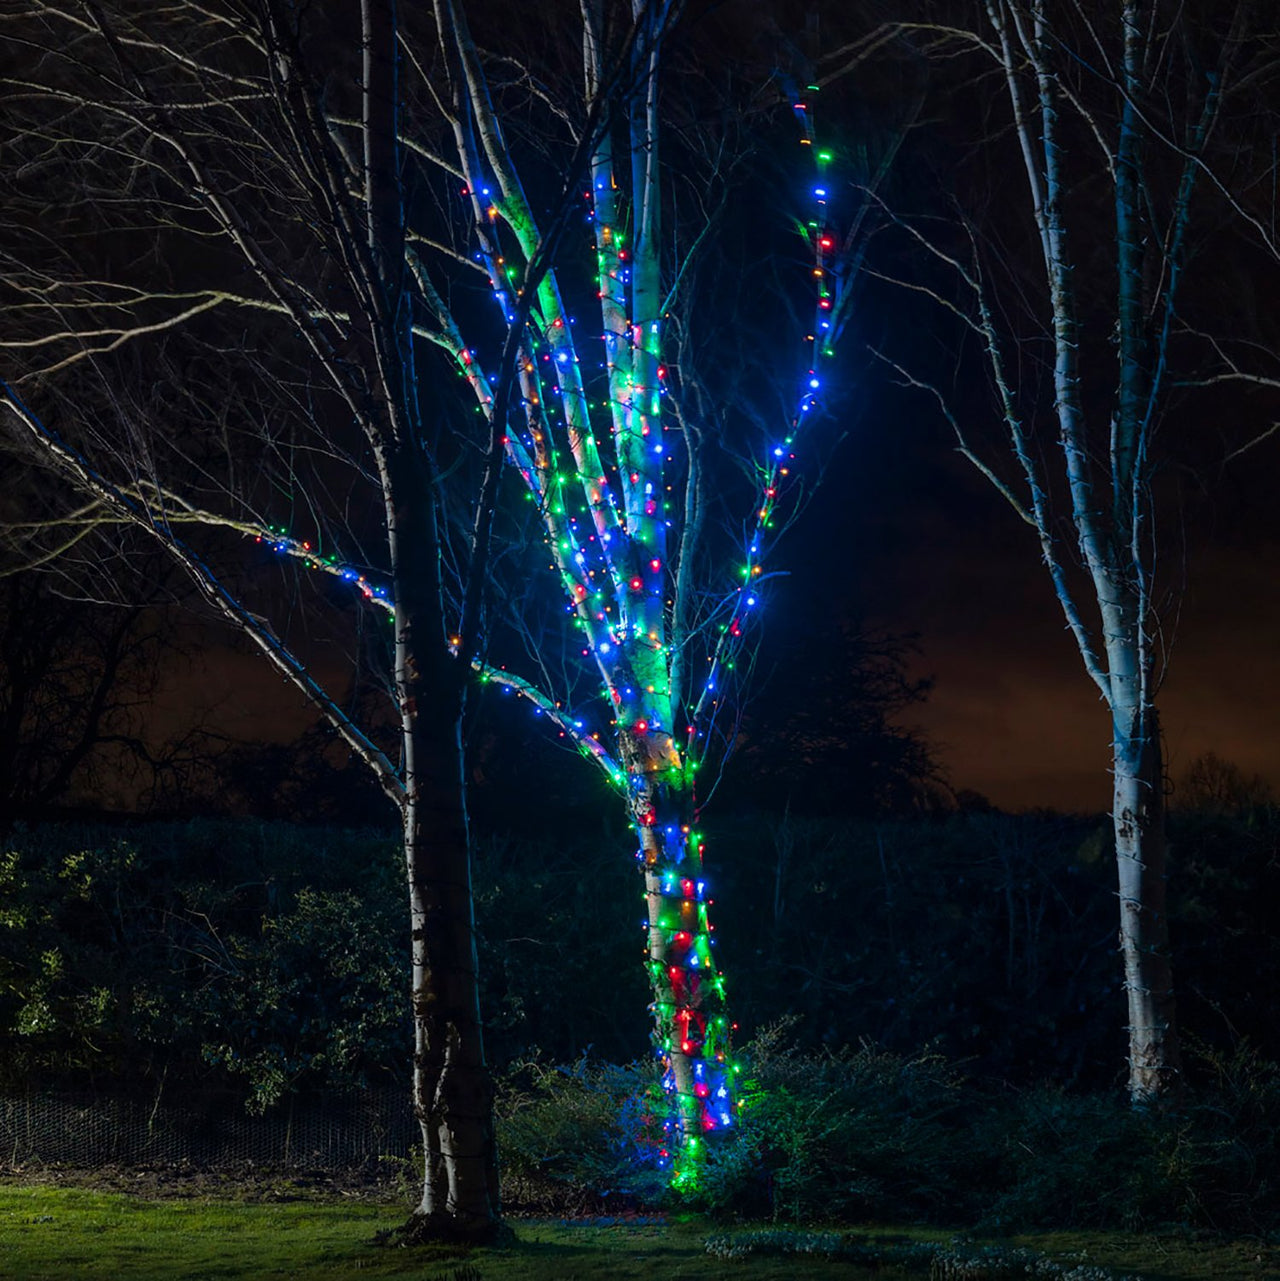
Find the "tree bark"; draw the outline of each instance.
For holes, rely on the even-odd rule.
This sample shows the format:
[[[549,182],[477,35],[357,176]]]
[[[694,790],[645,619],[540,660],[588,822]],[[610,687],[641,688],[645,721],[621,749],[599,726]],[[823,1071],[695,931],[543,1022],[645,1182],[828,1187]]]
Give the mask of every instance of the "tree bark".
[[[427,1235],[482,1235],[496,1225],[500,1211],[492,1111],[492,1081],[484,1052],[479,1000],[467,819],[463,800],[460,733],[462,702],[460,691],[433,696],[427,705],[406,714],[406,739],[412,747],[418,781],[404,807],[404,844],[411,919],[414,1038],[413,1103],[422,1132],[425,1158],[423,1193],[410,1227]]]
[[[423,1134],[424,1178],[422,1199],[405,1230],[409,1239],[446,1236],[485,1237],[497,1229],[500,1209],[492,1112],[493,1084],[483,1049],[462,746],[466,670],[447,649],[439,567],[439,538],[428,457],[415,443],[385,449],[379,459],[397,604],[395,668],[404,761],[404,843],[411,923],[414,1110]]]
[[[1182,1086],[1166,903],[1166,841],[1164,821],[1162,752],[1155,709],[1149,706],[1116,711],[1113,747],[1114,784],[1113,815],[1120,909],[1120,947],[1123,959],[1128,1015],[1130,1100],[1139,1107],[1179,1097]]]
[[[655,1047],[663,1065],[662,1087],[673,1103],[660,1156],[661,1164],[672,1169],[674,1187],[696,1182],[702,1139],[732,1128],[730,1036],[723,981],[714,959],[700,836],[695,829],[693,795],[671,735],[651,730],[628,734],[624,742],[632,780],[632,815],[638,843],[637,857],[644,879],[648,921],[648,967],[653,1003]]]

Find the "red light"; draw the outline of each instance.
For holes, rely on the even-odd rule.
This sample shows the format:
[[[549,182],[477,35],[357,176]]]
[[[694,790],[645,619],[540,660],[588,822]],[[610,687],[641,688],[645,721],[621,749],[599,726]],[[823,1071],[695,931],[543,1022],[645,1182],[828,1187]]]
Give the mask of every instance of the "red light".
[[[639,576],[635,576],[630,581],[630,589],[637,592],[642,590],[643,586],[643,581]]]
[[[636,732],[642,734],[647,733],[649,727],[647,720],[640,720],[635,723],[635,728]]]

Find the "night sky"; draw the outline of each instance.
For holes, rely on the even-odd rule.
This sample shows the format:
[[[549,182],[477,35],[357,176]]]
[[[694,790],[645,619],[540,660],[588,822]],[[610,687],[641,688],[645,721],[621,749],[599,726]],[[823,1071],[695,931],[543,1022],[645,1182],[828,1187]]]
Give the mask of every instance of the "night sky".
[[[931,696],[901,718],[928,737],[951,787],[978,791],[1002,808],[1104,812],[1110,805],[1108,717],[1066,631],[1029,532],[954,452],[926,406],[881,385],[868,412],[849,417],[846,437],[802,523],[780,552],[778,566],[793,573],[793,592],[808,593],[819,614],[824,607],[891,634],[914,634],[918,650],[909,661],[913,674],[936,678]],[[1174,641],[1166,684],[1160,695],[1169,775],[1176,780],[1194,758],[1208,750],[1280,785],[1280,681],[1273,675],[1280,636],[1280,514],[1265,500],[1280,448],[1268,443],[1223,479],[1216,494],[1187,504],[1189,555],[1181,615],[1171,620]],[[156,696],[155,728],[167,734],[203,718],[233,738],[286,742],[312,722],[311,712],[254,654],[225,649],[225,633],[215,626],[203,635],[211,649],[169,680]],[[806,621],[777,599],[764,620],[770,638],[783,642]]]
[[[920,652],[911,662],[914,673],[937,678],[932,695],[904,718],[927,734],[953,788],[977,790],[1003,809],[1044,807],[1099,812],[1110,808],[1109,719],[1065,626],[1031,532],[953,449],[924,399],[881,388],[876,404],[852,426],[837,461],[837,473],[807,517],[849,546],[833,563],[849,610],[873,626],[917,635]],[[1169,773],[1175,780],[1195,757],[1209,751],[1280,785],[1280,682],[1274,671],[1280,643],[1280,519],[1272,495],[1280,450],[1269,440],[1166,512],[1166,527],[1187,543],[1186,592],[1166,623],[1173,641],[1166,682],[1159,697]]]

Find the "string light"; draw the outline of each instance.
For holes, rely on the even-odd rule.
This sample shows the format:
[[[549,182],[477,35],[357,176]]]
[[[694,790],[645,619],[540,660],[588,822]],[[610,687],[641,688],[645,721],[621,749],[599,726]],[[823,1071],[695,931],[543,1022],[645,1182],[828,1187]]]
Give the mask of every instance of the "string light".
[[[566,611],[583,634],[582,656],[593,661],[612,721],[597,728],[516,674],[474,663],[481,680],[525,701],[602,770],[629,806],[645,888],[647,953],[660,1080],[670,1102],[659,1159],[677,1187],[696,1183],[704,1136],[720,1133],[734,1124],[732,1030],[726,1011],[724,975],[716,968],[702,838],[692,825],[694,781],[751,619],[759,612],[761,580],[778,507],[795,463],[797,437],[817,409],[835,299],[831,282],[839,242],[829,226],[831,152],[814,148],[810,87],[794,108],[808,160],[818,171],[810,191],[815,318],[789,432],[769,446],[757,469],[758,493],[735,584],[722,600],[700,692],[682,720],[674,705],[672,664],[691,638],[671,635],[671,604],[663,590],[668,567],[665,470],[673,454],[663,442],[663,406],[671,371],[662,357],[661,317],[634,315],[636,270],[647,269],[652,246],[624,247],[628,212],[615,180],[609,147],[594,155],[585,213],[595,253],[606,397],[589,400],[572,317],[564,310],[554,270],[544,273],[531,300],[513,371],[521,423],[507,426],[503,449],[541,517],[550,564],[563,586]],[[501,315],[511,324],[517,315],[510,290],[538,245],[537,228],[518,191],[499,200],[471,173],[463,194],[473,201],[478,250]],[[258,540],[310,569],[334,574],[395,619],[388,587],[364,571],[324,556],[282,530],[262,530]],[[447,314],[433,340],[448,349],[486,418],[496,404],[492,381]],[[609,441],[612,458],[601,456],[599,439]],[[503,238],[514,238],[516,247],[499,250]],[[681,743],[668,727],[682,725]]]

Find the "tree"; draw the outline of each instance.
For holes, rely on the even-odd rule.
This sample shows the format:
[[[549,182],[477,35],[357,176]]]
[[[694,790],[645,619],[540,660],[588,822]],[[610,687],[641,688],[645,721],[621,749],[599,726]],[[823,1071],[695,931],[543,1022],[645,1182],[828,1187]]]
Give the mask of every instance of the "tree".
[[[554,639],[543,587],[502,620],[519,635],[495,634],[494,653],[507,682],[603,773],[626,807],[645,884],[647,961],[663,1087],[672,1101],[662,1158],[678,1187],[696,1180],[701,1140],[734,1125],[730,1019],[715,950],[698,814],[710,788],[698,785],[699,772],[719,766],[738,735],[735,700],[767,582],[766,560],[799,507],[794,471],[799,437],[820,414],[832,346],[848,312],[866,197],[836,211],[829,179],[837,154],[819,145],[813,126],[815,85],[770,63],[773,84],[732,114],[714,97],[720,122],[709,124],[696,87],[699,62],[681,67],[690,116],[663,111],[660,90],[673,5],[635,5],[636,34],[626,92],[608,97],[584,185],[592,245],[587,290],[562,262],[537,276],[538,252],[549,234],[510,146],[511,124],[497,109],[461,10],[443,5],[460,56],[452,74],[456,149],[488,279],[501,312],[514,324],[525,301],[529,322],[514,358],[519,409],[504,446],[541,533],[571,644]],[[772,162],[804,195],[778,202],[802,232],[789,253],[759,215],[712,216],[732,200],[747,125],[767,121],[764,108],[783,102],[798,124],[799,161]],[[500,401],[485,357],[455,310],[433,300],[437,333],[485,414]],[[897,104],[838,159],[874,192],[918,103]],[[609,8],[597,0],[583,5],[585,81],[590,102],[608,82]],[[795,289],[784,280],[791,264],[815,292],[778,314]],[[793,330],[800,360],[759,359]],[[766,287],[748,298],[751,246]]]
[[[49,164],[46,143],[103,129],[142,157],[127,194],[164,209],[153,234],[181,241],[189,227],[215,230],[249,268],[233,285],[97,285],[25,266],[9,279],[30,328],[10,344],[58,354],[37,364],[44,394],[70,404],[65,384],[46,381],[157,330],[190,343],[203,387],[191,393],[188,369],[170,377],[187,407],[217,426],[200,448],[177,451],[177,476],[160,480],[155,459],[173,446],[156,435],[132,458],[115,437],[97,441],[124,471],[117,479],[46,427],[14,392],[8,404],[40,457],[54,461],[115,518],[138,521],[190,570],[211,600],[309,696],[403,808],[413,894],[419,1109],[429,1143],[423,1211],[485,1220],[493,1206],[467,881],[457,733],[468,671],[521,697],[603,771],[634,823],[647,901],[647,956],[664,1084],[674,1100],[666,1159],[691,1178],[701,1134],[732,1125],[728,1014],[712,944],[693,779],[736,735],[726,707],[763,593],[764,559],[784,526],[797,432],[817,416],[824,358],[839,327],[860,211],[837,234],[806,94],[768,88],[765,107],[785,101],[799,123],[805,194],[786,211],[801,220],[797,278],[815,282],[796,330],[802,376],[777,378],[747,342],[727,342],[709,274],[726,268],[711,232],[744,156],[744,119],[727,109],[667,121],[683,154],[667,162],[659,86],[677,5],[583,5],[580,67],[564,72],[556,39],[536,72],[506,56],[485,54],[458,2],[437,0],[428,32],[365,0],[362,87],[355,107],[349,78],[317,71],[344,37],[279,2],[260,11],[176,9],[156,18],[41,9],[45,74],[15,83],[15,105],[65,103],[77,127],[25,119],[18,136],[34,164]],[[174,531],[199,527],[223,556],[232,533],[259,538],[287,563],[355,584],[395,625],[394,683],[403,765],[393,766],[377,717],[363,728],[298,655]],[[225,329],[213,330],[213,311],[285,321],[301,343],[247,358],[265,386],[223,410],[217,392],[229,381]],[[531,627],[546,603],[503,572],[515,553],[494,554],[494,523],[541,532],[572,629]],[[444,431],[458,400],[424,373],[429,351],[450,360],[476,410],[479,430]],[[387,512],[382,535],[351,513],[370,472]],[[863,184],[872,190],[897,146],[895,130],[864,156]],[[281,492],[265,495],[237,453],[274,463]],[[578,209],[590,224],[591,252],[575,255],[565,229]],[[105,407],[133,429],[138,418],[109,379]],[[539,42],[506,12],[494,40]],[[524,491],[526,517],[503,509],[504,475]],[[398,37],[404,50],[403,119],[391,90]],[[705,370],[706,353],[735,362],[723,380]],[[577,330],[573,312],[594,307],[599,324]],[[49,32],[74,34],[74,65]],[[767,333],[787,332],[773,303]],[[598,379],[586,344],[603,345]],[[740,569],[724,581],[725,547]],[[312,404],[322,376],[332,400]],[[86,309],[66,326],[58,308]],[[120,175],[92,173],[115,192]],[[76,217],[104,216],[86,201]]]
[[[490,1087],[481,1034],[460,733],[468,665],[447,645],[439,506],[441,412],[421,394],[415,311],[405,250],[408,222],[400,152],[399,31],[393,3],[365,0],[361,8],[359,81],[348,64],[322,84],[317,55],[346,55],[357,33],[308,21],[290,5],[30,7],[7,34],[35,63],[7,79],[12,144],[40,181],[15,211],[3,285],[26,324],[7,344],[31,355],[19,380],[3,389],[7,423],[34,462],[59,474],[79,496],[76,520],[136,526],[185,570],[209,607],[254,643],[281,674],[320,710],[397,806],[402,820],[411,919],[414,1099],[426,1156],[418,1229],[490,1232],[499,1215]],[[297,494],[318,515],[337,520],[360,485],[381,504],[383,520],[365,521],[356,533],[377,540],[385,585],[357,580],[366,597],[394,596],[394,738],[379,723],[360,725],[297,648],[255,608],[240,574],[226,580],[215,568],[226,534],[267,536],[271,491]],[[284,322],[264,354],[220,364],[236,347],[235,330],[195,327],[195,319],[217,307]],[[482,582],[488,528],[480,519],[466,553]],[[145,382],[126,361],[149,334],[168,337],[148,349]],[[54,153],[61,147],[83,159],[74,187]],[[26,402],[23,383],[46,400],[48,422]],[[326,113],[339,102],[353,109],[341,126]],[[240,342],[262,341],[263,329],[245,327]]]
[[[1248,774],[1236,763],[1208,750],[1190,761],[1179,778],[1175,792],[1177,808],[1224,815],[1244,812],[1263,806],[1274,804],[1274,792],[1270,784],[1258,774]]]
[[[1109,712],[1113,763],[1113,816],[1128,1019],[1130,1096],[1138,1105],[1178,1094],[1180,1069],[1167,925],[1163,763],[1156,700],[1168,653],[1163,608],[1172,597],[1159,559],[1157,438],[1170,410],[1173,373],[1196,360],[1185,316],[1194,304],[1186,279],[1197,258],[1200,198],[1214,184],[1205,174],[1223,107],[1246,48],[1248,6],[1198,6],[1173,13],[1155,0],[1128,0],[1106,13],[1039,0],[983,0],[973,22],[920,25],[926,39],[949,52],[968,47],[984,60],[982,84],[999,86],[1001,113],[970,157],[952,166],[960,236],[951,241],[936,233],[937,219],[897,219],[914,254],[923,251],[937,269],[910,282],[947,306],[980,352],[1005,440],[1002,454],[969,425],[977,411],[949,402],[931,376],[889,360],[905,383],[931,391],[954,430],[958,447],[1029,527],[1086,669]],[[1021,185],[1016,201],[1003,196],[1011,165]],[[952,91],[977,114],[968,85]]]
[[[324,716],[401,810],[412,921],[415,1100],[427,1155],[420,1223],[486,1228],[497,1216],[488,1079],[480,1031],[459,728],[470,670],[522,695],[604,769],[635,819],[649,907],[649,960],[667,1085],[677,1100],[673,1144],[730,1122],[723,985],[713,963],[691,782],[742,645],[796,428],[814,409],[820,376],[811,366],[793,418],[785,414],[764,463],[745,466],[751,507],[740,582],[700,597],[692,571],[709,498],[700,444],[707,429],[676,410],[684,437],[685,529],[678,545],[667,529],[668,427],[664,419],[663,319],[683,279],[662,241],[671,174],[659,165],[658,78],[674,5],[584,6],[584,86],[564,98],[502,59],[484,59],[459,4],[437,0],[430,31],[402,31],[390,0],[362,0],[358,75],[344,9],[315,13],[275,0],[260,6],[30,6],[8,30],[30,64],[7,78],[10,144],[33,181],[6,236],[7,348],[20,373],[3,391],[8,421],[33,465],[57,472],[89,505],[67,520],[134,525],[186,570],[210,607],[243,633]],[[592,730],[552,695],[486,661],[486,590],[504,454],[525,483],[614,722]],[[395,632],[388,691],[395,721],[357,718],[356,685],[326,687],[300,633],[265,621],[282,594],[250,584],[235,539],[252,538],[292,564],[353,583],[374,614],[390,613]],[[600,447],[560,268],[567,199],[582,183],[591,205],[607,388],[597,410],[608,441]],[[833,329],[837,250],[818,187],[808,240],[822,288],[810,366]],[[431,349],[451,358],[477,402],[480,430],[448,431],[456,401],[428,375]],[[495,319],[472,288],[477,262],[499,308]],[[536,171],[532,186],[517,166],[517,148]],[[62,157],[80,161],[72,186]]]
[[[742,774],[749,774],[748,785],[758,789],[769,779],[785,788],[788,806],[800,813],[839,814],[846,817],[901,816],[944,803],[940,775],[930,747],[917,730],[901,725],[901,715],[927,699],[932,681],[908,675],[907,666],[915,638],[874,633],[849,619],[823,621],[800,642],[799,651],[779,658],[786,676],[754,701],[743,719]]]

